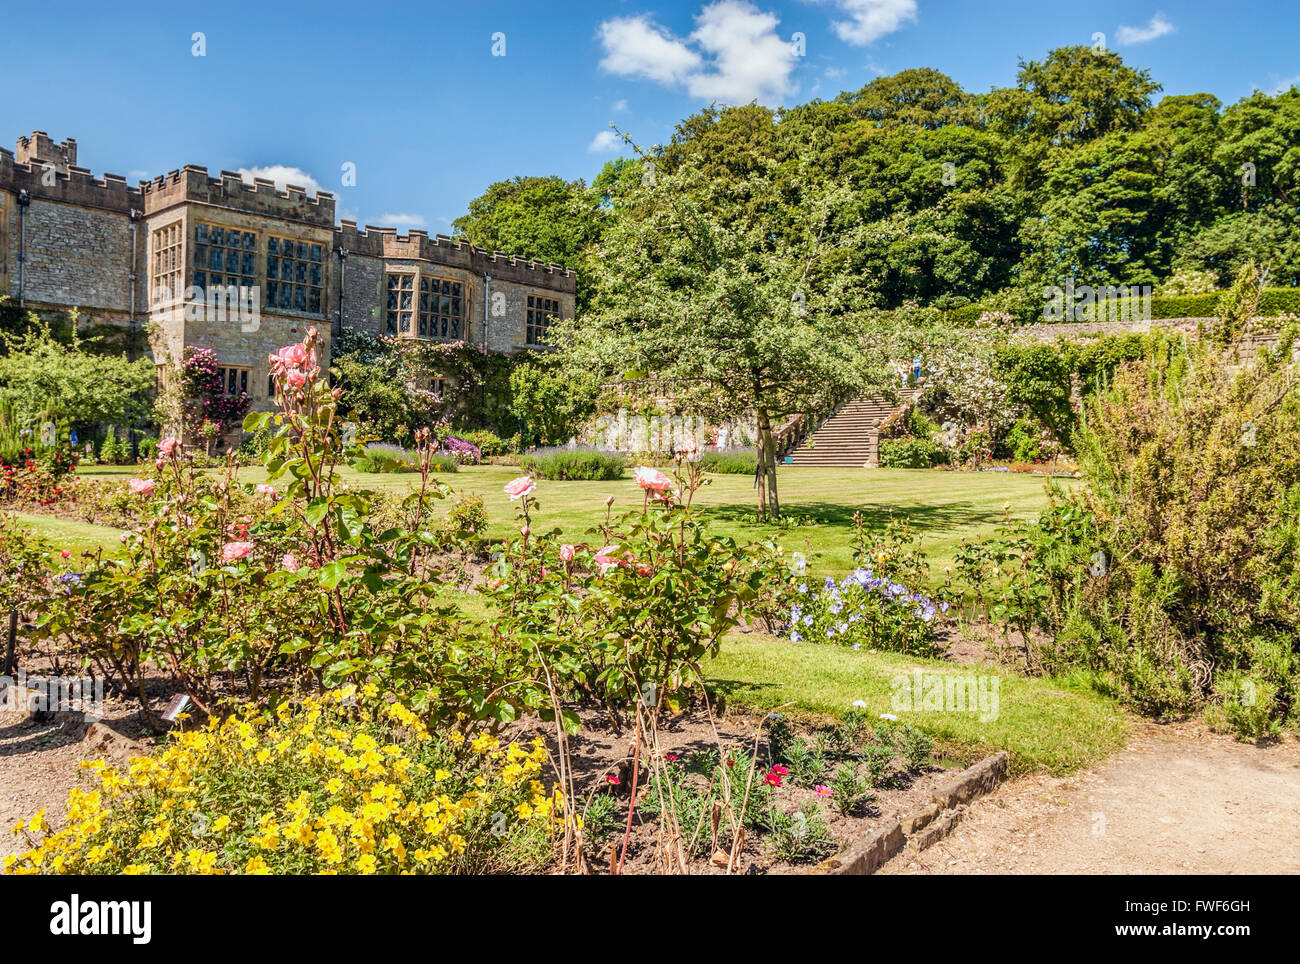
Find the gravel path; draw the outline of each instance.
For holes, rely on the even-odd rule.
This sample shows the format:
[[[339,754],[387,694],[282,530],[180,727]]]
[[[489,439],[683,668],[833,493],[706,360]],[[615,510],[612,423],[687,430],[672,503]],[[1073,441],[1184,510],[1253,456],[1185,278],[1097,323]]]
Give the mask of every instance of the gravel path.
[[[1282,743],[1260,748],[1211,733],[1199,724],[1160,725],[1137,722],[1128,746],[1096,769],[1070,778],[1036,776],[1010,781],[972,805],[963,822],[947,838],[924,852],[905,851],[879,871],[892,874],[981,874],[1235,874],[1300,873],[1300,742],[1288,735]]]

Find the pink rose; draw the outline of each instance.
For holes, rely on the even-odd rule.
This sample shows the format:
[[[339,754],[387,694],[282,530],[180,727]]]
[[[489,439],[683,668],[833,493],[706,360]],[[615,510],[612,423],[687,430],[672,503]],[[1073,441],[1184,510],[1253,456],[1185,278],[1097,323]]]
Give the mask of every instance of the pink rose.
[[[172,457],[178,453],[182,443],[177,439],[173,437],[162,438],[159,444],[159,451],[163,456]]]
[[[227,543],[222,547],[221,562],[226,563],[244,558],[251,552],[254,546],[252,542],[235,541]]]
[[[654,468],[642,466],[634,470],[635,481],[644,490],[661,493],[671,488],[672,484],[671,480],[661,472]]]
[[[276,494],[274,486],[267,484],[258,484],[255,488],[256,494],[274,498]]]
[[[279,362],[288,367],[300,368],[306,365],[309,359],[308,351],[302,344],[296,343],[281,348],[276,356]]]
[[[503,488],[512,501],[532,495],[536,490],[535,482],[528,476],[521,476],[507,483]]]
[[[609,545],[599,550],[595,556],[595,561],[602,575],[606,573],[608,569],[619,566],[620,562],[614,555],[618,550],[619,546]]]
[[[146,479],[132,478],[129,483],[130,490],[133,494],[142,495],[150,495],[154,492],[155,484],[154,480],[150,479]]]
[[[643,577],[651,575],[652,571],[651,567],[643,564],[637,567],[637,575]]]
[[[574,560],[576,553],[575,547],[570,544],[563,544],[560,548],[559,553],[561,560],[566,564],[570,563]]]
[[[291,369],[285,375],[285,380],[289,387],[296,389],[300,389],[304,387],[308,381],[308,377],[306,373],[298,369]]]
[[[299,571],[300,566],[293,553],[285,553],[281,561],[281,567],[291,573],[295,573]]]

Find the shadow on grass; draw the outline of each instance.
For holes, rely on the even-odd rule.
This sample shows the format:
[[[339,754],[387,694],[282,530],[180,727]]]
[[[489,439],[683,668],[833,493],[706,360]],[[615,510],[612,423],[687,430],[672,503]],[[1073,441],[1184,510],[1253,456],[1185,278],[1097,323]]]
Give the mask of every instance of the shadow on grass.
[[[811,524],[840,527],[852,526],[855,512],[861,512],[869,528],[884,529],[892,516],[900,521],[906,519],[915,531],[981,526],[1002,522],[1002,511],[993,508],[983,509],[970,502],[955,502],[938,505],[886,506],[876,505],[852,505],[822,502],[786,502],[782,512],[789,517],[805,520]],[[740,502],[705,506],[702,514],[718,521],[767,528],[786,529],[782,524],[757,523],[755,507]],[[796,531],[802,526],[790,525],[788,531]]]

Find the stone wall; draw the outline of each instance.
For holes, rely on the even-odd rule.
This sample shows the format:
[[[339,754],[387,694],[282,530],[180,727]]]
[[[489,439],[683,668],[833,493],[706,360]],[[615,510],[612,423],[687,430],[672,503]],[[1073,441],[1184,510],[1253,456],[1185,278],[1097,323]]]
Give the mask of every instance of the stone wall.
[[[720,423],[691,415],[630,415],[625,408],[615,414],[598,416],[582,432],[580,441],[595,448],[623,452],[664,452],[679,450],[687,439],[693,440],[699,449],[705,450],[707,437],[724,440],[724,448],[752,447],[757,437],[757,426],[750,420],[728,420]]]

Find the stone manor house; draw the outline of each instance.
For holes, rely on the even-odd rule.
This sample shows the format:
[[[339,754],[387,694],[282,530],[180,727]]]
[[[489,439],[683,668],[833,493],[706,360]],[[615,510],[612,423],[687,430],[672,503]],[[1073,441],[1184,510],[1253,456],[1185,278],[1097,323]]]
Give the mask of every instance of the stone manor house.
[[[550,320],[574,314],[575,276],[571,269],[490,251],[440,235],[335,222],[335,197],[322,190],[313,197],[292,184],[281,194],[269,179],[247,184],[237,172],[210,177],[206,168],[190,165],[131,187],[123,177],[106,173],[100,180],[78,165],[75,139],[56,143],[39,131],[18,139],[14,153],[0,147],[0,290],[13,303],[41,313],[78,309],[82,326],[119,325],[132,337],[150,331],[149,348],[163,381],[187,346],[212,348],[221,362],[226,392],[249,394],[254,409],[270,408],[274,395],[266,356],[316,327],[325,348],[347,328],[400,338],[464,343],[506,353],[543,347]]]

